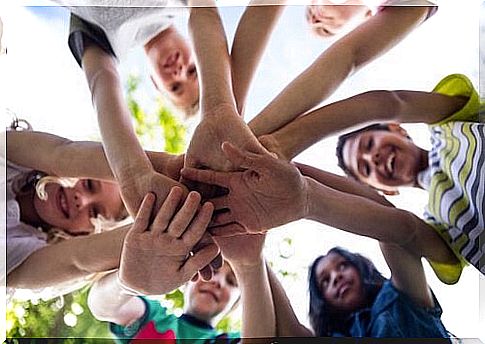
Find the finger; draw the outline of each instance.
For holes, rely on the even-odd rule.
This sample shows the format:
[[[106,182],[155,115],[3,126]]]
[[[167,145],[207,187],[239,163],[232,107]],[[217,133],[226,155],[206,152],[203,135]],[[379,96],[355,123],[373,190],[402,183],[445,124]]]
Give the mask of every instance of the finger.
[[[214,236],[227,237],[239,235],[248,233],[248,232],[245,227],[244,227],[240,224],[235,222],[222,226],[209,228],[208,231]]]
[[[201,198],[200,194],[192,190],[188,195],[183,205],[177,212],[171,221],[168,227],[167,233],[171,236],[175,238],[179,238],[185,231],[191,222],[195,215],[200,204]]]
[[[227,211],[229,207],[229,197],[227,196],[220,196],[222,197],[217,197],[209,199],[208,201],[209,201],[213,204],[215,213],[216,212],[218,211],[220,212]]]
[[[142,233],[146,231],[149,227],[151,214],[155,202],[156,196],[152,193],[148,193],[144,198],[136,216],[135,221],[131,228],[130,233]]]
[[[224,262],[223,257],[221,253],[220,253],[211,261],[210,265],[213,270],[217,270],[221,268],[222,267]]]
[[[212,216],[213,210],[213,206],[210,202],[205,202],[197,214],[187,230],[183,234],[181,238],[188,247],[193,247],[199,242],[206,231]]]
[[[231,143],[226,141],[222,145],[222,149],[228,160],[232,163],[235,168],[240,169],[252,169],[256,170],[256,165],[257,159],[261,157],[261,155],[257,154],[247,151],[243,151]]]
[[[220,212],[216,214],[214,214],[211,221],[209,225],[211,227],[217,227],[226,225],[235,222],[234,216],[232,212],[228,210],[224,211],[226,212]]]
[[[167,229],[173,216],[175,214],[183,194],[183,190],[179,187],[175,186],[170,191],[167,197],[158,212],[155,218],[151,227],[153,233],[159,235]]]
[[[219,172],[211,170],[205,170],[197,169],[189,167],[184,167],[181,171],[181,175],[185,178],[190,180],[212,185],[215,185],[227,188],[229,188],[229,179],[231,174],[226,172]]]

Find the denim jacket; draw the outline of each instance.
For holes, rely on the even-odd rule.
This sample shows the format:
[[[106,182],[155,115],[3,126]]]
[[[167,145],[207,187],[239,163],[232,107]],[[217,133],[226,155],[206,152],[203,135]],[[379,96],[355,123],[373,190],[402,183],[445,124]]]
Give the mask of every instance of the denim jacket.
[[[407,296],[396,289],[390,281],[386,281],[379,292],[373,304],[370,308],[366,308],[352,314],[349,320],[350,326],[349,335],[353,337],[366,337],[383,338],[387,337],[416,338],[447,338],[449,336],[440,318],[443,311],[433,293],[435,307],[429,309],[418,306]],[[339,337],[343,334],[334,333],[333,337]]]

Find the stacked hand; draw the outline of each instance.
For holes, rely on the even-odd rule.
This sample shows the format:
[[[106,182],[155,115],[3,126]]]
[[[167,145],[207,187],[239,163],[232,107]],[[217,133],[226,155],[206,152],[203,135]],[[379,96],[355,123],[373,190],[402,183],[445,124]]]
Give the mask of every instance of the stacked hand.
[[[225,155],[237,172],[221,172],[209,170],[197,169],[187,167],[182,170],[182,177],[199,182],[223,187],[229,190],[228,194],[210,199],[214,205],[217,212],[211,223],[211,234],[221,236],[228,236],[246,233],[260,233],[277,226],[305,217],[307,210],[308,187],[306,179],[301,175],[297,168],[290,163],[276,158],[268,152],[255,153],[238,149],[232,144],[227,142],[222,145],[222,149]]]
[[[200,270],[206,280],[211,278],[211,270],[206,267],[217,257],[219,251],[217,246],[205,232],[213,211],[213,205],[207,202],[200,206],[200,194],[191,191],[183,202],[183,191],[179,188],[174,186],[158,211],[154,213],[155,196],[151,194],[146,195],[140,208],[134,224],[126,236],[123,246],[119,271],[120,282],[126,287],[144,294],[161,294],[169,292],[192,278]]]

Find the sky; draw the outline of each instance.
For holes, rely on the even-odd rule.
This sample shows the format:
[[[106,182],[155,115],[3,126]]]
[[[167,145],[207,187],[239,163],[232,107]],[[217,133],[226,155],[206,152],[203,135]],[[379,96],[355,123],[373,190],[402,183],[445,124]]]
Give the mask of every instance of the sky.
[[[8,114],[1,116],[8,125],[11,111],[30,121],[36,130],[45,131],[76,140],[99,138],[95,113],[92,107],[88,88],[83,74],[67,47],[69,17],[66,9],[53,7],[21,7],[11,5],[0,4],[0,14],[5,23],[5,37],[9,56],[0,60],[0,95],[0,110]],[[443,2],[437,14],[392,50],[347,80],[325,103],[348,97],[371,89],[404,89],[430,91],[442,77],[452,73],[464,73],[479,87],[479,17],[481,0],[448,0]],[[283,282],[297,314],[303,323],[308,324],[306,271],[312,260],[334,246],[342,246],[372,258],[379,270],[389,277],[389,271],[375,241],[351,235],[317,223],[303,220],[283,226],[269,232],[265,254],[279,267],[296,273],[296,277],[285,278]],[[271,38],[249,94],[246,112],[248,121],[331,44],[314,37],[305,25],[302,6],[287,6]],[[440,283],[424,261],[429,282],[443,309],[443,322],[450,332],[463,338],[485,337],[485,278],[472,268],[465,269],[459,283],[453,286],[446,286]],[[144,80],[138,93],[147,107],[153,105],[156,93],[148,79],[148,68],[141,49],[134,49],[120,66],[120,72],[125,80],[129,74],[137,74]],[[329,138],[315,145],[294,159],[337,174],[343,174],[337,167],[335,155],[335,138]],[[402,190],[401,195],[389,199],[397,206],[421,215],[427,200],[426,192],[419,190]],[[243,8],[236,6],[223,6],[221,12],[230,43]],[[417,144],[425,148],[430,146],[426,127],[421,125],[405,126]],[[182,32],[187,33],[183,17],[176,24]],[[282,260],[279,255],[291,256]],[[291,245],[287,245],[287,238],[291,238]]]

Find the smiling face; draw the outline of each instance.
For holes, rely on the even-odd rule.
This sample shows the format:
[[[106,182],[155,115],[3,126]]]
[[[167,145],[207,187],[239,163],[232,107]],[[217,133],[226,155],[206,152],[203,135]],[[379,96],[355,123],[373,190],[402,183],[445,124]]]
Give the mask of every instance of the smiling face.
[[[359,180],[373,187],[384,191],[393,192],[400,186],[412,186],[416,184],[417,176],[419,172],[427,167],[427,152],[418,147],[406,136],[406,132],[398,126],[390,126],[390,130],[373,130],[365,131],[350,137],[346,141],[342,150],[343,162],[350,172]]]
[[[321,259],[316,267],[316,274],[319,288],[323,297],[332,309],[339,311],[346,312],[357,310],[365,304],[365,295],[363,289],[362,281],[359,273],[356,267],[351,264],[343,257],[336,253],[330,253]]]
[[[145,45],[145,50],[153,69],[152,79],[155,86],[158,90],[163,90],[175,105],[181,107],[189,107],[198,102],[199,96],[199,87],[196,67],[192,52],[185,38],[180,35],[174,27],[169,27],[158,35]]]
[[[187,301],[186,313],[190,314],[209,323],[219,314],[225,309],[232,297],[238,290],[237,280],[232,270],[226,261],[222,268],[215,273],[210,281],[205,282],[200,279],[195,282],[189,282],[187,293],[188,296]]]
[[[45,188],[47,195],[47,200],[41,200],[36,194],[34,197],[34,207],[38,216],[46,223],[54,227],[62,229],[71,234],[89,234],[94,231],[94,227],[90,219],[96,218],[100,215],[107,219],[114,220],[119,220],[125,212],[123,204],[120,196],[120,192],[117,184],[108,182],[89,179],[81,179],[71,188],[62,187],[59,183],[48,183]]]
[[[371,11],[367,6],[363,5],[363,1],[359,0],[346,0],[342,1],[330,0],[312,0],[311,5],[307,6],[306,13],[306,19],[313,31],[318,35],[322,37],[327,37],[336,35],[347,29],[347,27],[352,23],[359,24],[371,15]]]

